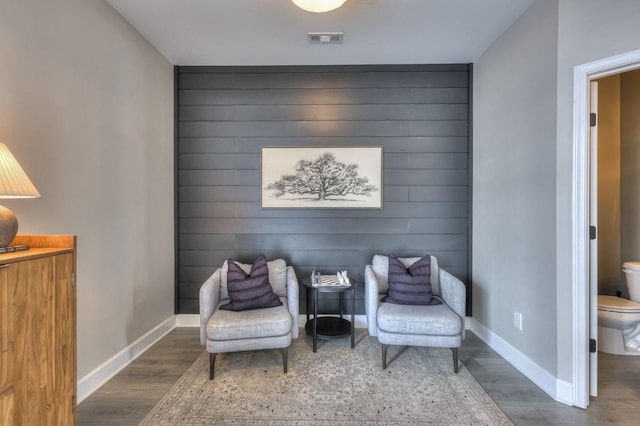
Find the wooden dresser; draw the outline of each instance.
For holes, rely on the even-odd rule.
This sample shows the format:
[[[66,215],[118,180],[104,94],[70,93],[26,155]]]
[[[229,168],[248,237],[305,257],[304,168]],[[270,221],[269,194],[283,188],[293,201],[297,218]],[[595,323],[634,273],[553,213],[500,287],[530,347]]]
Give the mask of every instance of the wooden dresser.
[[[76,421],[76,294],[75,282],[76,260],[76,236],[17,236],[11,245],[30,245],[30,250],[0,254],[0,425],[74,425]]]

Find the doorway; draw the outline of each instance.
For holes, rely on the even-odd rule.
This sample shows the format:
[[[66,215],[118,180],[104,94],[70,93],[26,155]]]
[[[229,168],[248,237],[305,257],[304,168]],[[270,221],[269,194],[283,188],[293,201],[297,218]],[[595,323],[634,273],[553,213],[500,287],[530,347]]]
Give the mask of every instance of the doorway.
[[[596,299],[596,305],[600,295],[630,299],[622,266],[624,262],[640,259],[640,250],[637,243],[640,239],[640,217],[637,213],[637,207],[640,202],[640,152],[637,136],[640,132],[640,122],[636,119],[640,106],[640,69],[613,74],[590,81],[591,113],[597,118],[591,120],[591,138],[590,155],[591,159],[590,224],[597,229],[590,244],[590,262],[591,268],[590,285],[592,289],[591,297]],[[604,346],[609,346],[608,351],[617,353],[620,349],[617,339],[620,331],[601,333],[598,315],[591,317],[591,336],[597,336],[597,351],[590,356],[590,396],[598,396],[598,371]],[[618,357],[618,361],[622,363],[628,357]],[[640,355],[639,351],[628,355]]]
[[[574,326],[573,351],[573,405],[582,408],[588,408],[591,391],[597,389],[597,361],[597,353],[589,353],[589,339],[597,339],[597,286],[590,286],[591,263],[590,258],[590,203],[592,199],[590,191],[590,180],[592,176],[590,166],[591,157],[590,142],[591,82],[600,78],[640,68],[640,50],[635,51],[575,67],[574,72],[574,129],[573,152],[573,209],[572,222],[573,322]]]

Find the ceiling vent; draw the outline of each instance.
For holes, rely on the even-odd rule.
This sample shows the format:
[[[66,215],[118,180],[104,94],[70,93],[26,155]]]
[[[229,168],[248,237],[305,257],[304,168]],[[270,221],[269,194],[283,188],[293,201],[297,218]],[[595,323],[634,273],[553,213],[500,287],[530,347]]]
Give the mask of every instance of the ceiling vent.
[[[308,32],[307,35],[309,44],[342,44],[343,40],[344,32]]]

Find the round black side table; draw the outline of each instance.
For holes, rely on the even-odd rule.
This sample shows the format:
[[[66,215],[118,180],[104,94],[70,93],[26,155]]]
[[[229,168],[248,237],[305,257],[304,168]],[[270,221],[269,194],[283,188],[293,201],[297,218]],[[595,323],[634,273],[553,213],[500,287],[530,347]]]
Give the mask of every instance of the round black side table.
[[[313,286],[311,283],[311,277],[303,278],[303,283],[306,288],[306,294],[307,308],[305,329],[308,336],[310,333],[313,337],[313,352],[317,352],[317,342],[318,338],[325,340],[343,337],[347,335],[351,335],[351,348],[355,347],[355,284],[354,280],[350,278],[350,284],[338,286],[330,285],[321,285]],[[318,317],[318,293],[339,293],[340,297],[340,306],[339,317],[329,316]],[[346,291],[351,291],[351,320],[343,319],[343,303],[344,295]],[[310,318],[310,302],[313,298],[313,318]]]

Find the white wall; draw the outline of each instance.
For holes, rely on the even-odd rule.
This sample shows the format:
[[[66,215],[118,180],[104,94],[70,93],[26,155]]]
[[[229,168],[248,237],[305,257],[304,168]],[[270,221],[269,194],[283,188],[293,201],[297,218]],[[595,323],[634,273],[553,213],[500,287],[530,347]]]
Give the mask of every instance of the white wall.
[[[0,5],[0,140],[8,145],[42,195],[40,199],[6,201],[6,205],[17,213],[21,234],[74,234],[78,236],[78,377],[81,378],[173,314],[174,269],[173,220],[173,67],[114,11],[103,0],[8,0]]]
[[[536,3],[480,57],[474,66],[473,209],[473,315],[475,319],[548,372],[555,376],[556,366],[556,329],[555,170],[557,35],[557,2],[544,0]],[[523,313],[523,330],[519,331],[513,324],[514,310]]]
[[[559,0],[558,77],[558,120],[556,162],[557,199],[557,270],[558,378],[572,382],[573,364],[572,342],[574,326],[572,318],[572,280],[571,261],[572,197],[573,97],[573,74],[575,66],[627,52],[640,49],[640,26],[637,21],[640,14],[640,2],[636,0],[617,0],[613,2],[605,0]]]

